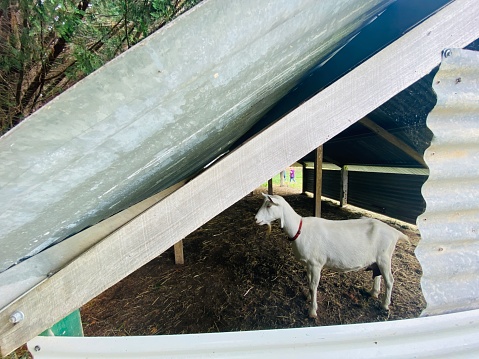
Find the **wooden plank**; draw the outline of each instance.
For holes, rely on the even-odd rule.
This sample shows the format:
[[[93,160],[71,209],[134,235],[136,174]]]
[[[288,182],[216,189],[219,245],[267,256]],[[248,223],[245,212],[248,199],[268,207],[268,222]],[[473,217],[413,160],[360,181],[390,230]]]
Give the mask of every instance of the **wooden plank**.
[[[315,165],[314,163],[315,171],[315,188],[314,197],[315,203],[314,216],[321,217],[321,207],[322,185],[322,175],[323,153],[323,146],[321,145],[316,149],[315,154]]]
[[[88,228],[83,231],[40,253],[18,264],[7,271],[0,273],[0,308],[4,307],[44,280],[49,276],[65,266],[84,252],[128,222],[185,184],[187,180],[183,180],[172,186],[114,215],[92,227]]]
[[[274,124],[238,149],[234,151],[181,188],[112,234],[31,291],[0,312],[0,351],[2,355],[8,353],[24,343],[152,259],[240,199],[259,185],[325,142],[431,71],[441,61],[441,50],[450,47],[464,47],[479,37],[479,2],[475,0],[456,0],[411,31]],[[25,319],[17,324],[9,323],[9,316],[17,309],[25,313]],[[296,143],[282,155],[278,157],[277,149],[280,143]],[[238,181],[237,173],[246,174]]]
[[[180,240],[180,241],[174,244],[174,251],[175,263],[178,265],[183,265],[184,263],[183,241],[184,240]]]
[[[358,122],[369,129],[373,132],[408,155],[416,161],[421,164],[427,169],[427,165],[424,160],[422,155],[408,145],[404,142],[392,134],[387,131],[367,117],[364,117]]]

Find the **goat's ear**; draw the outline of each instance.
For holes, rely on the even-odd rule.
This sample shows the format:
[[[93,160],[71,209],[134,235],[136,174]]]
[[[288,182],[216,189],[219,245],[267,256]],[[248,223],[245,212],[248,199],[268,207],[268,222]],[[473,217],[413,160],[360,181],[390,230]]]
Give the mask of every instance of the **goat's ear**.
[[[268,195],[268,197],[267,195],[268,200],[272,203],[270,204],[277,205],[279,204],[273,199],[274,198]]]

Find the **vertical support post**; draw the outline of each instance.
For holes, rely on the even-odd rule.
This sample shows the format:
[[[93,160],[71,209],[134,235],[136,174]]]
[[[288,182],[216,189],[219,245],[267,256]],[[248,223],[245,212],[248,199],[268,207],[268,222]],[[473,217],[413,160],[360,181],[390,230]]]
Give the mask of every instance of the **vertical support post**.
[[[285,183],[285,179],[286,171],[284,170],[280,172],[280,187],[284,187]]]
[[[341,207],[345,206],[348,202],[348,170],[347,166],[343,166],[341,170],[340,192],[340,205]]]
[[[180,241],[175,244],[174,243],[174,248],[175,264],[179,265],[183,265],[184,263],[183,243],[183,242],[181,239]]]
[[[321,207],[322,185],[322,174],[323,152],[323,147],[322,145],[316,149],[315,164],[314,166],[315,170],[315,190],[314,194],[315,204],[314,216],[321,217]]]
[[[273,193],[273,179],[269,179],[268,182],[268,194],[272,195]]]
[[[305,176],[306,170],[306,162],[303,162],[302,165],[302,194],[305,194],[306,190],[306,182],[305,178],[307,177]]]

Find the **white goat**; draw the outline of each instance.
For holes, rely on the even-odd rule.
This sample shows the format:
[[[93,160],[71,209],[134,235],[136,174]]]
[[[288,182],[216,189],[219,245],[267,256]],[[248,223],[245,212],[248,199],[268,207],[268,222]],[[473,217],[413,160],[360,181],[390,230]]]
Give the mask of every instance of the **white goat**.
[[[279,219],[281,226],[289,237],[295,257],[306,265],[309,287],[309,293],[308,297],[311,301],[309,316],[313,318],[317,317],[317,289],[322,268],[326,267],[338,272],[356,271],[364,268],[373,271],[373,285],[370,294],[377,299],[380,290],[381,274],[384,278],[386,286],[386,294],[381,306],[388,311],[391,300],[391,293],[394,281],[391,271],[391,260],[397,241],[401,239],[408,241],[408,237],[399,231],[376,219],[366,218],[336,221],[313,217],[300,217],[282,196],[262,194],[266,197],[264,202],[255,217],[257,224],[271,226],[272,221]]]

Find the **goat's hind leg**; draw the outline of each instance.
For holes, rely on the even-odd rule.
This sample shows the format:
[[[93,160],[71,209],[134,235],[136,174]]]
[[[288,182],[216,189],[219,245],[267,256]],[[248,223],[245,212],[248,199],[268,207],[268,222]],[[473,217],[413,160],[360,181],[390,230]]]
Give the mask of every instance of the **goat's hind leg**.
[[[378,298],[379,292],[380,294],[381,278],[381,271],[377,263],[373,263],[365,269],[369,271],[372,271],[373,285],[371,291],[368,293],[374,298]]]
[[[379,296],[381,283],[381,275],[376,275],[378,276],[373,276],[373,283],[372,288],[369,293],[371,297],[376,298],[380,297]]]
[[[391,266],[390,262],[388,263],[384,263],[383,265],[379,264],[379,266],[380,270],[385,282],[386,291],[385,295],[383,299],[382,307],[386,310],[389,310],[389,306],[391,302],[391,297],[394,280],[391,270]]]

